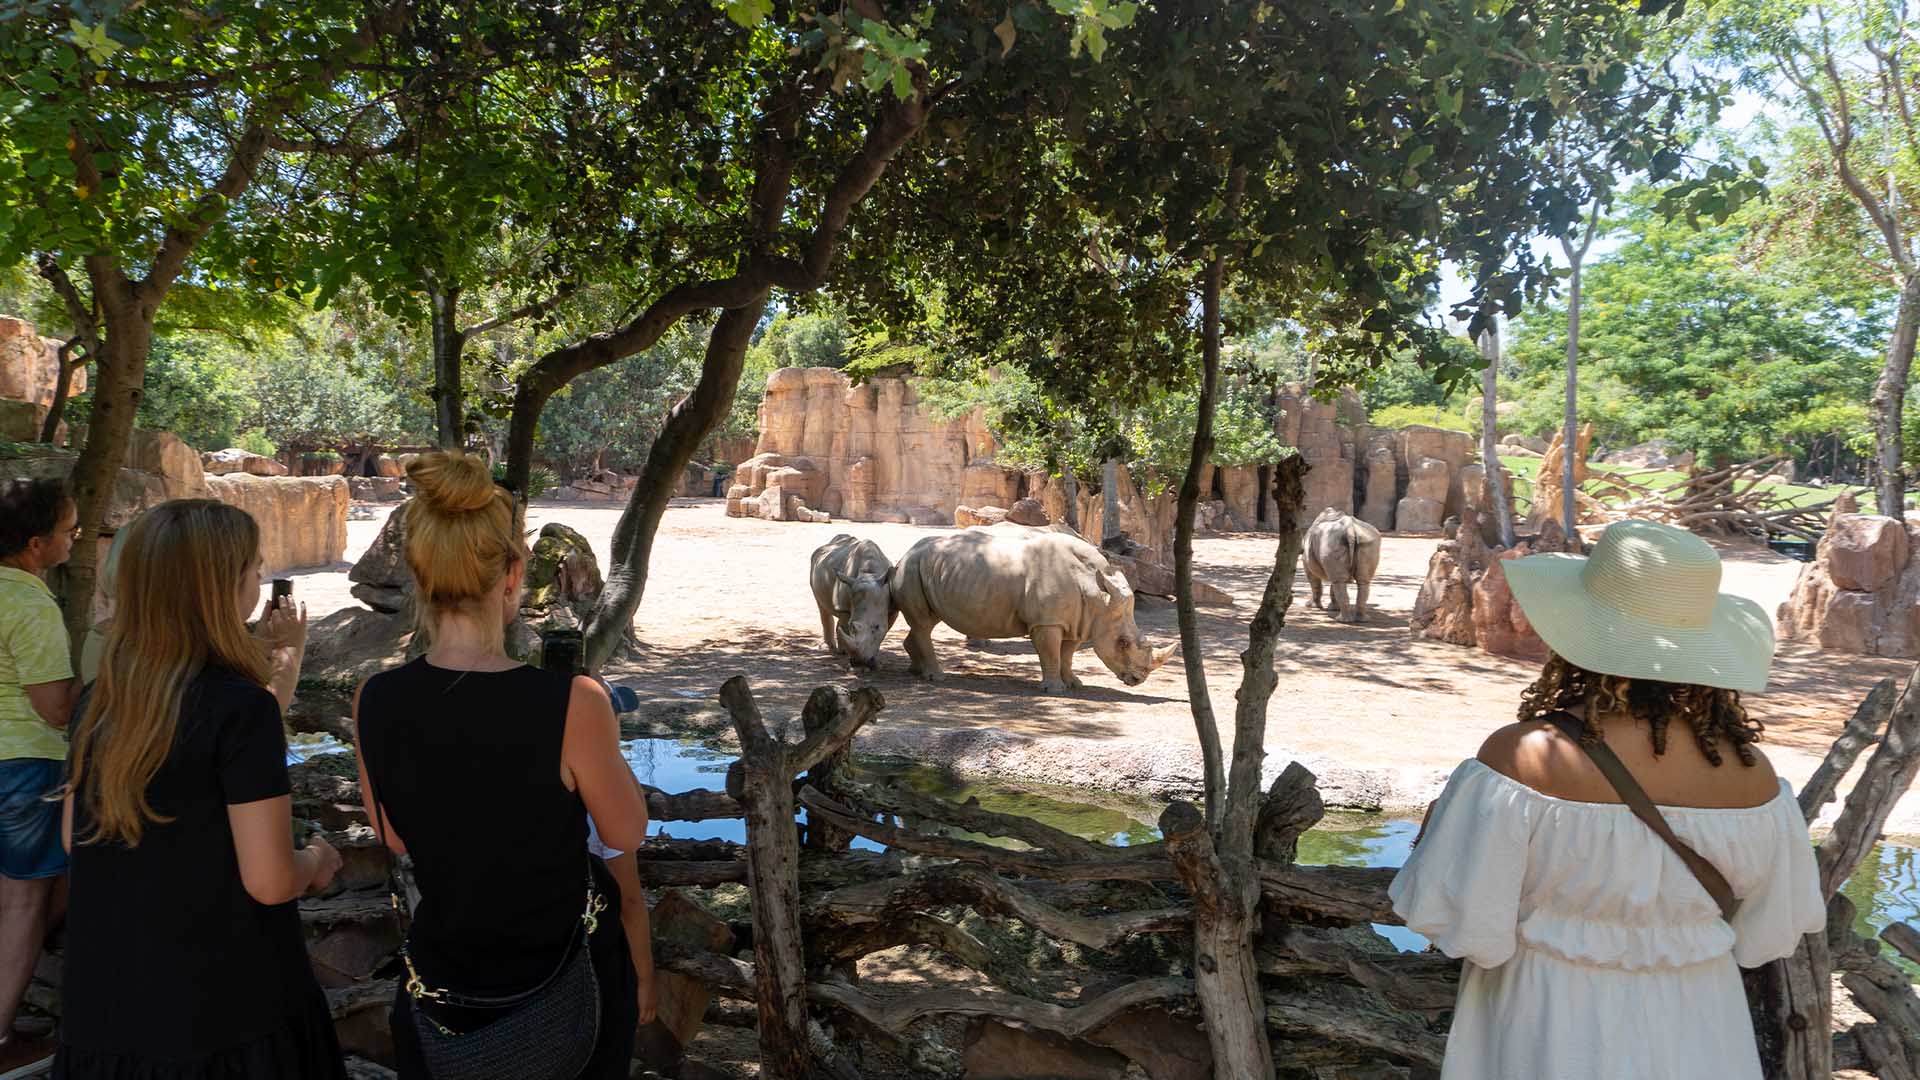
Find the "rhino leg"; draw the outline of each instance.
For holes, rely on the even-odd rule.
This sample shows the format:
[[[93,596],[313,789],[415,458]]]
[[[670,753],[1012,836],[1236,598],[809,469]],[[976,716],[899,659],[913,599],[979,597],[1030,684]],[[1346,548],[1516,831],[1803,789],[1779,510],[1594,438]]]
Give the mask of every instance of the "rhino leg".
[[[1370,582],[1367,577],[1357,575],[1355,579],[1356,596],[1353,606],[1350,610],[1350,622],[1359,623],[1366,621],[1367,602]]]
[[[1323,599],[1321,580],[1313,574],[1308,574],[1309,580],[1312,606],[1316,609],[1324,610],[1326,605]]]
[[[1328,585],[1330,596],[1330,603],[1329,607],[1336,621],[1347,621],[1347,615],[1350,609],[1348,604],[1347,589],[1347,583],[1344,577],[1334,576],[1329,579]]]
[[[1080,690],[1083,684],[1075,675],[1073,670],[1075,654],[1082,643],[1063,633],[1059,649],[1060,664],[1059,674],[1069,689]]]
[[[1031,627],[1030,637],[1038,655],[1042,671],[1041,689],[1045,693],[1059,693],[1071,690],[1071,653],[1063,654],[1062,648],[1064,637],[1062,627],[1055,625]]]
[[[915,627],[910,624],[905,646],[910,659],[909,672],[930,681],[938,681],[944,676],[932,643],[931,626]]]
[[[837,631],[837,621],[833,612],[822,607],[819,612],[821,622],[823,641],[828,652],[837,654],[839,650]]]

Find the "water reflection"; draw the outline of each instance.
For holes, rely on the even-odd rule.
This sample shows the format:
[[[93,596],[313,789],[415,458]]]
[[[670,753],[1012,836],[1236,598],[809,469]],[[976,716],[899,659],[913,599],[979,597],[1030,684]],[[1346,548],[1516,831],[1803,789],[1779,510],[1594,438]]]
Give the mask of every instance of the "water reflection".
[[[938,768],[901,760],[863,760],[860,767],[870,775],[888,776],[917,791],[960,803],[976,797],[984,810],[1026,816],[1086,839],[1122,846],[1148,843],[1160,838],[1156,824],[1162,806],[1150,801],[1091,793],[1076,789],[971,782]],[[1418,831],[1418,821],[1359,814],[1332,814],[1300,839],[1297,858],[1302,864],[1375,867],[1403,865]],[[1856,930],[1870,939],[1891,922],[1920,919],[1920,851],[1904,845],[1884,844],[1876,846],[1842,890],[1857,905]],[[623,752],[642,782],[667,791],[724,787],[726,769],[734,755],[663,738],[623,742]],[[744,821],[655,822],[650,829],[655,835],[745,841]],[[1403,928],[1376,925],[1376,929],[1402,950],[1424,950],[1426,939]],[[943,826],[947,834],[1006,847],[1020,847],[1017,841],[982,836]],[[878,851],[869,841],[855,840],[856,846]]]

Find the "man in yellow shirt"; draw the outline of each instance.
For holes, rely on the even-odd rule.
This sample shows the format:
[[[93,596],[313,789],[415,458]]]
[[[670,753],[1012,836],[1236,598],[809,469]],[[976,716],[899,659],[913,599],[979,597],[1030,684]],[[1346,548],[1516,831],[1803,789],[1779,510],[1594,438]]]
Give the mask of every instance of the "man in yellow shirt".
[[[0,492],[0,1076],[51,1056],[51,1043],[18,1037],[12,1032],[13,1019],[42,947],[53,884],[68,868],[61,836],[61,805],[50,798],[63,786],[67,744],[64,732],[79,689],[71,668],[68,641],[60,609],[44,582],[45,571],[66,561],[77,538],[76,508],[58,480],[17,480]]]

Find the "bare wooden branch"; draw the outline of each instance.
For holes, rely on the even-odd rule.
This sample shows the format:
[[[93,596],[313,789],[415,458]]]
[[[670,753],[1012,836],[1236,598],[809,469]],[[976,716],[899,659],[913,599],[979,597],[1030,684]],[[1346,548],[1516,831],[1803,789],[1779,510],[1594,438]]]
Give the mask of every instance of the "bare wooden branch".
[[[711,887],[719,885],[745,882],[748,878],[748,863],[744,860],[708,861],[655,861],[642,857],[637,863],[640,879],[644,885],[655,888],[678,887]]]
[[[1091,948],[1106,949],[1134,934],[1182,932],[1187,929],[1192,911],[1182,908],[1127,912],[1090,918],[1059,910],[1035,898],[983,868],[962,864],[944,866],[907,877],[856,885],[821,896],[808,905],[809,922],[827,918],[857,923],[886,921],[908,911],[951,904],[968,904],[987,916],[1014,918],[1058,940],[1069,941]]]
[[[1018,1021],[1076,1039],[1095,1030],[1127,1011],[1143,1005],[1182,1000],[1193,995],[1193,984],[1187,979],[1163,977],[1133,981],[1081,1005],[1071,1007],[1044,1003],[1003,991],[969,988],[930,991],[883,999],[868,995],[841,981],[820,981],[809,985],[809,993],[818,1001],[856,1014],[875,1026],[895,1032],[926,1016],[987,1016]]]
[[[1908,923],[1896,922],[1882,930],[1879,937],[1910,962],[1920,964],[1920,932]]]
[[[1852,1033],[1866,1062],[1879,1080],[1920,1080],[1902,1040],[1881,1022],[1855,1025]]]
[[[1323,974],[1342,976],[1378,993],[1388,1002],[1401,1009],[1432,1015],[1452,1010],[1456,1004],[1462,963],[1437,952],[1368,954],[1335,936],[1339,932],[1287,925],[1260,937],[1258,954],[1263,974],[1293,977]]]
[[[1157,845],[1119,849],[1090,841],[1024,816],[992,812],[980,808],[977,799],[971,799],[965,804],[957,804],[895,784],[867,786],[861,789],[858,797],[863,809],[870,807],[880,812],[904,817],[936,821],[982,835],[1015,839],[1041,850],[1072,858],[1099,858],[1119,854],[1137,855],[1147,850],[1158,850]]]
[[[1814,820],[1823,806],[1834,798],[1839,786],[1861,752],[1877,740],[1891,713],[1896,695],[1896,686],[1893,678],[1882,678],[1861,702],[1822,762],[1799,792],[1798,799],[1804,815],[1809,822]]]
[[[1920,768],[1920,678],[1910,677],[1892,710],[1884,736],[1866,765],[1829,835],[1818,848],[1823,896],[1832,897],[1879,837],[1898,798],[1907,792]]]
[[[1266,994],[1266,1021],[1277,1033],[1309,1036],[1366,1047],[1437,1068],[1444,1057],[1444,1040],[1427,1028],[1419,1018],[1396,1010],[1366,990],[1323,982],[1296,982]]]
[[[1259,865],[1263,897],[1270,906],[1320,917],[1331,917],[1347,921],[1400,925],[1403,921],[1393,910],[1387,890],[1397,872],[1395,868],[1376,868],[1321,866],[1307,867],[1263,861]]]
[[[647,796],[649,819],[655,821],[695,821],[742,818],[745,812],[739,802],[724,792],[705,789],[695,789],[678,793],[669,793],[643,785]]]
[[[869,687],[862,687],[850,693],[842,687],[821,686],[815,689],[807,701],[803,715],[803,728],[809,733],[801,744],[789,750],[789,766],[795,773],[807,771],[846,746],[856,732],[884,707],[884,699],[880,692]]]
[[[1318,792],[1316,776],[1298,762],[1292,762],[1275,781],[1262,804],[1255,826],[1255,853],[1263,859],[1284,863],[1295,862],[1298,836],[1319,823],[1324,815],[1324,805]]]

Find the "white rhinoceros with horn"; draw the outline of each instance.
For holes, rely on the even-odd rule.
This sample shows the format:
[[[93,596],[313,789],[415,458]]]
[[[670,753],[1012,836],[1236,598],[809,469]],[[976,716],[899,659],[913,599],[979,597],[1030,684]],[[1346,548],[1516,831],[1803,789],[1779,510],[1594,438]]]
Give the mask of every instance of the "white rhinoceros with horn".
[[[812,553],[810,564],[810,584],[819,612],[824,643],[828,651],[844,655],[852,668],[875,669],[879,650],[897,615],[887,583],[892,565],[876,543],[840,533]]]
[[[1096,547],[1078,537],[1047,529],[1001,524],[922,539],[895,565],[890,579],[894,603],[908,623],[907,649],[911,672],[932,680],[942,676],[930,634],[942,622],[972,639],[1030,637],[1039,655],[1044,692],[1060,692],[1081,686],[1072,669],[1075,651],[1089,643],[1100,660],[1128,686],[1137,685],[1175,653],[1175,648],[1151,649],[1135,624],[1133,590]]]

